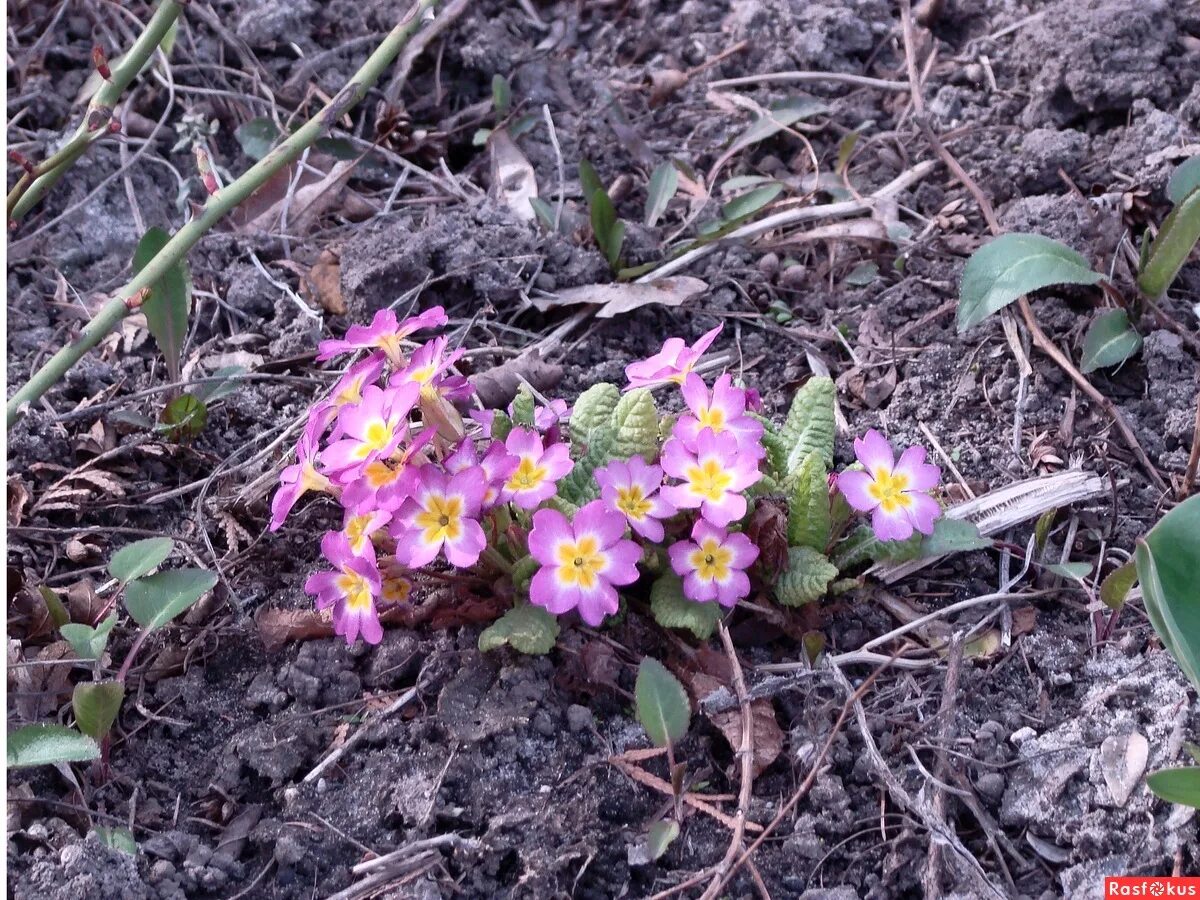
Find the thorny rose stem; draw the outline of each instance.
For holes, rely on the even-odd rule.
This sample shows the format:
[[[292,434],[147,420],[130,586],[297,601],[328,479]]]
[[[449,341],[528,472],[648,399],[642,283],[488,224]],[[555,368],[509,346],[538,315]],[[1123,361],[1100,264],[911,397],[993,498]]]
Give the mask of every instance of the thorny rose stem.
[[[199,241],[201,237],[231,210],[241,203],[278,171],[299,157],[305,149],[330,130],[339,118],[360,101],[421,25],[426,11],[434,6],[438,0],[417,0],[347,84],[317,114],[237,179],[208,198],[200,213],[182,227],[147,265],[110,300],[82,330],[77,338],[53,356],[9,399],[6,409],[6,423],[10,427],[17,418],[23,405],[38,399],[76,362],[117,326],[120,321],[139,306],[138,294],[153,285]]]
[[[7,197],[7,211],[10,225],[28,213],[94,141],[107,134],[117,100],[142,69],[177,20],[188,0],[163,0],[154,13],[133,45],[112,68],[93,96],[73,137],[53,155],[35,167],[34,173],[24,173]]]

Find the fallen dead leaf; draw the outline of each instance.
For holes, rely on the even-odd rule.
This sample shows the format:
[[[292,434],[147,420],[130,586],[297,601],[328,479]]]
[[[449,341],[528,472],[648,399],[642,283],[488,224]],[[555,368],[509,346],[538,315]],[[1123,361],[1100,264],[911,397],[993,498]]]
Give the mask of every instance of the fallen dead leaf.
[[[30,499],[29,491],[23,479],[17,475],[13,475],[8,478],[7,484],[8,490],[7,521],[8,527],[15,527],[21,524],[24,511]]]
[[[255,231],[270,232],[277,228],[285,211],[287,215],[287,232],[291,235],[303,235],[313,226],[320,215],[341,202],[346,183],[357,165],[357,160],[337,161],[322,178],[309,184],[302,184],[292,193],[290,203],[286,192],[274,203],[246,224],[241,230],[251,232]]]
[[[532,221],[536,215],[530,200],[538,196],[536,172],[506,130],[501,128],[494,130],[488,140],[491,162],[491,179],[493,195],[507,206],[520,221]]]
[[[563,377],[562,366],[544,360],[535,351],[511,359],[493,368],[472,376],[469,380],[475,389],[480,401],[486,409],[502,409],[514,399],[522,382],[527,382],[538,392],[547,392],[556,387]]]
[[[308,301],[319,306],[331,315],[345,315],[348,311],[340,286],[340,260],[337,254],[326,248],[321,254],[316,262],[300,281],[300,294]]]
[[[1125,806],[1147,767],[1149,748],[1148,740],[1137,731],[1122,735],[1110,735],[1101,744],[1099,758],[1101,772],[1114,803],[1119,807]]]
[[[696,297],[708,289],[707,283],[697,278],[686,276],[676,276],[645,283],[614,283],[589,285],[566,289],[555,294],[531,298],[535,307],[542,311],[565,306],[584,304],[593,304],[601,307],[595,312],[598,319],[611,318],[653,304],[676,307]]]
[[[771,700],[763,698],[750,703],[752,726],[754,776],[761,774],[783,751],[784,735],[778,724]],[[702,670],[688,674],[692,696],[697,705],[703,708],[699,701],[721,687],[733,692],[728,658],[705,646],[698,652],[694,660]],[[735,754],[740,749],[742,738],[742,714],[740,706],[718,712],[705,714],[721,732]]]
[[[14,704],[23,722],[39,721],[49,715],[57,708],[62,697],[70,693],[70,675],[72,667],[68,665],[53,665],[49,664],[72,658],[74,654],[69,644],[64,641],[58,641],[42,648],[33,656],[26,659],[25,664],[16,669],[17,693]]]

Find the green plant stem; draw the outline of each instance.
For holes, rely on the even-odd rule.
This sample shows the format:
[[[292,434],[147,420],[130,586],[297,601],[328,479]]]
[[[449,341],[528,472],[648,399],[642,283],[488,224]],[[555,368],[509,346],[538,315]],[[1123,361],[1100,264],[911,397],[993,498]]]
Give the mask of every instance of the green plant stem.
[[[73,365],[141,304],[137,299],[142,289],[151,287],[203,237],[224,216],[247,198],[278,171],[298,158],[304,151],[329,130],[340,117],[361,100],[421,24],[423,13],[435,5],[436,0],[418,0],[338,94],[304,125],[233,182],[210,196],[198,215],[181,227],[156,256],[105,305],[72,342],[55,354],[8,400],[5,420],[10,427],[18,416],[22,406],[38,399]]]
[[[21,178],[6,198],[9,220],[19,220],[35,206],[91,144],[106,134],[117,100],[142,69],[177,19],[186,3],[178,0],[162,0],[132,47],[111,68],[110,78],[104,81],[93,96],[73,137],[55,154],[36,167],[36,178]]]

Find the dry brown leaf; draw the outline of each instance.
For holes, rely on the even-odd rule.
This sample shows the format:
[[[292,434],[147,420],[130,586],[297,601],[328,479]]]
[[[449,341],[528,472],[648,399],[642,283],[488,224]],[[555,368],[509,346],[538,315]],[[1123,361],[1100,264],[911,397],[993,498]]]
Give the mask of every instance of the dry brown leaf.
[[[520,221],[532,221],[536,214],[530,200],[538,196],[537,176],[532,166],[505,129],[495,129],[488,139],[491,163],[491,182],[493,195],[507,206]]]
[[[776,719],[773,705],[768,698],[754,700],[750,705],[752,726],[753,768],[755,776],[761,774],[783,751],[784,735]],[[731,673],[728,659],[711,648],[704,647],[696,654],[695,661],[703,670],[688,674],[691,692],[698,706],[703,698],[722,687],[733,692]],[[740,748],[742,739],[742,709],[738,706],[733,708],[705,715],[721,732],[735,754]]]
[[[522,382],[527,381],[536,391],[545,392],[555,388],[564,376],[562,366],[544,360],[534,351],[509,360],[498,366],[472,376],[469,380],[474,387],[481,403],[488,409],[501,409],[513,400]]]
[[[39,721],[52,713],[58,706],[61,698],[70,693],[70,675],[72,667],[68,665],[52,665],[46,664],[73,658],[74,654],[68,642],[58,641],[42,648],[35,657],[31,656],[16,670],[17,690],[15,705],[23,721],[28,722]]]
[[[24,510],[31,498],[27,487],[21,476],[13,475],[8,478],[7,484],[8,490],[7,523],[9,527],[15,527],[21,524]]]
[[[282,195],[264,211],[257,215],[242,227],[242,231],[255,231],[270,232],[278,227],[285,209],[287,214],[287,232],[292,235],[301,235],[306,233],[321,214],[339,203],[347,181],[357,165],[357,161],[337,161],[321,179],[307,184],[302,177],[300,186],[292,193],[290,203],[287,192],[288,182],[284,182]]]
[[[674,69],[665,69],[651,72],[649,76],[650,88],[649,107],[654,108],[663,104],[688,83],[689,79],[688,74],[682,71]]]
[[[328,249],[322,251],[317,261],[300,280],[300,294],[309,302],[318,306],[332,315],[345,315],[347,311],[346,303],[341,291],[340,272],[340,259],[336,253]]]
[[[689,276],[676,276],[645,283],[614,283],[589,285],[566,289],[553,295],[532,298],[533,305],[543,312],[554,308],[587,303],[601,306],[596,313],[597,318],[611,318],[651,304],[658,304],[669,307],[677,307],[703,293],[709,287],[705,281]]]

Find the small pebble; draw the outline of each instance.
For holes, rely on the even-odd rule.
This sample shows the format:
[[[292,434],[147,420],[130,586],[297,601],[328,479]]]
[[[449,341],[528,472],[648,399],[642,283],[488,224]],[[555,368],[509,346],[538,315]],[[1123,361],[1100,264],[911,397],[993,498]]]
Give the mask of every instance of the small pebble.
[[[576,733],[591,729],[594,724],[594,717],[591,711],[587,708],[578,704],[571,704],[567,710],[567,715],[568,727],[571,732]]]
[[[981,795],[988,799],[995,801],[999,800],[1002,796],[1004,792],[1006,784],[1004,776],[997,772],[990,772],[981,776],[976,782],[976,788]]]
[[[1009,740],[1015,745],[1019,746],[1032,738],[1036,737],[1036,732],[1032,727],[1026,726],[1013,732]]]
[[[781,286],[787,289],[794,290],[800,290],[804,285],[807,275],[807,271],[804,266],[797,264],[788,267],[783,271],[780,280]]]

